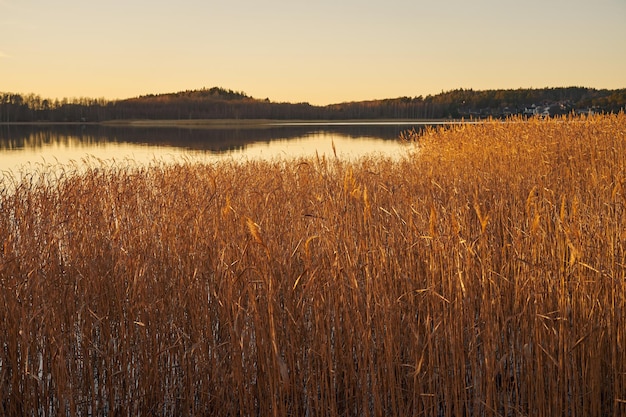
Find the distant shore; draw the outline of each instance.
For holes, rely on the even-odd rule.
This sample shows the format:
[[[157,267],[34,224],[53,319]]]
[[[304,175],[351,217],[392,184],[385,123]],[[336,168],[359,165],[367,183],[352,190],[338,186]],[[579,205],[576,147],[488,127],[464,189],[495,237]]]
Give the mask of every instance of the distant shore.
[[[145,119],[129,119],[127,120],[111,120],[99,122],[53,122],[47,121],[25,122],[1,122],[0,126],[22,125],[43,126],[88,125],[95,125],[117,127],[171,127],[198,128],[231,128],[235,127],[252,128],[268,126],[319,125],[365,124],[436,124],[459,123],[463,120],[451,119],[349,119],[341,120],[319,119],[312,120],[302,119],[191,119],[176,120],[178,119],[161,119],[157,120]]]

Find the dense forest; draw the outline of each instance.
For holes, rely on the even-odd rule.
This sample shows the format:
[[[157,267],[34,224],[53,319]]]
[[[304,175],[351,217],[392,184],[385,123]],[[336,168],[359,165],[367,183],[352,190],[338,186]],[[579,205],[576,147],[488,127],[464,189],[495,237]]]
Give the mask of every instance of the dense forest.
[[[306,103],[286,103],[254,98],[244,93],[217,87],[166,94],[150,95],[121,100],[82,98],[47,99],[35,94],[0,93],[0,123],[29,122],[97,122],[137,119],[303,119],[307,120],[370,119],[432,119],[505,117],[516,114],[549,116],[577,112],[617,113],[626,107],[626,89],[609,90],[578,87],[531,89],[487,90],[458,89],[434,95],[341,103],[324,106],[317,106]]]

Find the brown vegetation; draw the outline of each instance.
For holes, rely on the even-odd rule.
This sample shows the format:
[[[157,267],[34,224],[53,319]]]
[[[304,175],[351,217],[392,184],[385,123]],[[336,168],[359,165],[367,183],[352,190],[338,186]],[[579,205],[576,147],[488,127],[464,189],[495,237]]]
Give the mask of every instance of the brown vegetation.
[[[400,162],[373,158],[351,162],[329,159],[239,163],[159,165],[147,167],[93,167],[84,172],[41,173],[0,194],[0,413],[4,415],[181,415],[346,416],[367,415],[460,416],[620,416],[626,411],[626,115],[587,118],[463,125],[423,132],[415,138],[420,148]]]

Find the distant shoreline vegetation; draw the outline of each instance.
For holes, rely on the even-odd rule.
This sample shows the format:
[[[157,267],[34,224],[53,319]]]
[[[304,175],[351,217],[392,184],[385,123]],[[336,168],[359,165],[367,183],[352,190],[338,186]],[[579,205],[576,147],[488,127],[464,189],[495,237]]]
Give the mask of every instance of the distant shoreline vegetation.
[[[217,87],[157,95],[153,94],[121,100],[79,98],[47,99],[35,94],[0,93],[0,123],[91,123],[138,120],[259,119],[281,120],[412,119],[462,119],[503,118],[516,115],[545,117],[575,113],[617,113],[626,109],[626,89],[611,90],[576,87],[529,89],[487,90],[458,89],[434,95],[350,102],[320,106],[303,103],[272,102],[268,99],[252,98],[245,93]]]

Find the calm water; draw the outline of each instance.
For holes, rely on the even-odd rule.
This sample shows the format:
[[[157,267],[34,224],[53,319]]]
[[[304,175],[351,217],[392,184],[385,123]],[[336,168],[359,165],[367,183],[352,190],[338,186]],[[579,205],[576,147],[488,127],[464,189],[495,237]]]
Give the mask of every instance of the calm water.
[[[226,158],[237,160],[285,158],[322,155],[349,159],[371,154],[398,157],[407,154],[407,146],[397,139],[403,131],[424,128],[424,123],[396,122],[372,122],[366,123],[340,122],[334,123],[285,123],[202,128],[142,127],[119,127],[88,125],[48,126],[34,126],[6,125],[0,126],[0,173],[22,174],[46,166],[58,164],[70,164],[79,165],[100,160],[118,163],[145,164],[156,161],[175,161],[180,159],[213,161]]]

